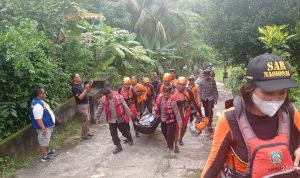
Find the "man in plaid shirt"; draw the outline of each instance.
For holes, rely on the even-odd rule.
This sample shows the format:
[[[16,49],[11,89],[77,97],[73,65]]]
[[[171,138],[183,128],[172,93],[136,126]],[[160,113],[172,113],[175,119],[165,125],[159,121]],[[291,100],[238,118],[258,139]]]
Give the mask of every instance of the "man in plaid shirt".
[[[215,80],[214,79],[210,77],[210,70],[205,70],[204,73],[204,79],[200,81],[199,88],[199,101],[203,102],[202,103],[203,108],[204,106],[205,116],[210,119],[209,120],[208,131],[212,132],[212,128],[211,123],[212,125],[213,111],[214,105],[217,104],[218,97],[218,93]]]

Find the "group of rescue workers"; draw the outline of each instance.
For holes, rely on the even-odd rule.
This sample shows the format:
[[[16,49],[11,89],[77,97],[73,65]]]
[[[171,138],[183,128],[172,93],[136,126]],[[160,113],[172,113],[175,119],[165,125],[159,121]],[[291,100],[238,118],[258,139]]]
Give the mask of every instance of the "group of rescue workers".
[[[113,152],[115,154],[123,150],[117,134],[117,127],[123,136],[127,138],[124,143],[134,144],[130,131],[130,118],[133,122],[137,122],[141,117],[145,109],[154,114],[161,120],[161,126],[162,132],[167,142],[168,148],[170,153],[179,153],[179,145],[184,146],[183,138],[186,132],[188,122],[193,120],[202,118],[201,107],[201,101],[204,105],[205,115],[209,120],[208,132],[213,132],[212,126],[213,108],[218,98],[218,94],[215,80],[210,77],[210,70],[204,71],[204,79],[200,81],[199,86],[194,85],[196,78],[192,75],[187,79],[183,76],[176,78],[175,70],[170,68],[169,72],[164,74],[162,78],[163,82],[160,82],[158,77],[151,79],[145,77],[141,79],[141,83],[138,83],[136,76],[129,77],[125,77],[122,83],[122,87],[117,91],[107,88],[103,90],[103,96],[95,113],[95,120],[99,120],[100,116],[104,110],[109,124],[111,135],[116,148]],[[138,131],[135,130],[136,137],[140,136]],[[155,84],[155,87],[151,84]]]
[[[259,178],[276,177],[295,178],[300,176],[300,115],[296,107],[291,103],[288,88],[299,88],[298,84],[291,77],[292,72],[289,64],[279,57],[271,54],[262,54],[252,59],[249,63],[246,70],[246,81],[240,89],[240,93],[220,116],[215,127],[211,151],[200,178],[213,178],[217,177],[230,178]],[[151,80],[145,76],[139,84],[135,76],[124,78],[122,87],[117,91],[107,88],[102,89],[103,96],[95,113],[95,120],[99,119],[102,112],[105,112],[113,142],[116,148],[113,152],[115,154],[123,150],[118,135],[118,129],[125,138],[124,143],[134,144],[130,131],[130,120],[137,123],[146,109],[160,119],[162,132],[167,142],[169,153],[179,153],[179,145],[184,146],[183,138],[189,121],[197,121],[196,129],[199,125],[200,130],[207,126],[207,132],[213,132],[212,126],[213,108],[218,99],[218,94],[215,81],[211,76],[211,70],[204,70],[204,78],[195,85],[195,77],[191,76],[187,79],[182,76],[176,79],[175,70],[171,70],[163,75],[163,82],[159,82],[159,78],[156,74]],[[49,148],[49,144],[56,118],[53,111],[45,101],[46,93],[43,87],[38,87],[34,92],[34,96],[31,107],[31,118],[33,127],[37,133],[42,155],[41,161],[47,161],[57,154]],[[89,118],[90,114],[87,93],[91,90],[92,82],[82,86],[79,73],[73,73],[72,78],[72,89],[79,112],[83,117],[82,131],[81,135],[83,140],[91,139],[93,135],[89,131]],[[205,117],[202,116],[201,107],[205,110]],[[137,138],[140,133],[136,132]]]

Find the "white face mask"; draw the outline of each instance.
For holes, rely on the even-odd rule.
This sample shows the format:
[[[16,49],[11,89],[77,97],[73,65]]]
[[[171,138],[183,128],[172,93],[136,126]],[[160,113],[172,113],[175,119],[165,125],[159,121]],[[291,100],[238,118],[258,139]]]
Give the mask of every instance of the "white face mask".
[[[284,103],[285,99],[284,100],[276,101],[265,101],[261,99],[253,93],[252,94],[252,99],[256,107],[262,112],[270,117],[274,116],[278,110],[282,105]]]

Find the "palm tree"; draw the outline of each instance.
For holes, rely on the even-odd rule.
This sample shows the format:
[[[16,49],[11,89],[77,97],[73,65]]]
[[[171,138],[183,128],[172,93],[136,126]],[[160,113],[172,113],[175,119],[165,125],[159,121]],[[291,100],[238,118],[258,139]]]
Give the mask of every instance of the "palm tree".
[[[129,0],[129,10],[132,14],[132,20],[134,21],[134,25],[131,30],[135,31],[137,34],[138,40],[141,41],[145,48],[151,49],[152,51],[156,52],[156,58],[159,63],[164,63],[158,60],[165,60],[165,58],[171,59],[172,61],[176,61],[181,60],[181,57],[176,54],[177,49],[175,47],[177,42],[180,38],[186,31],[188,27],[189,18],[192,17],[198,16],[198,15],[187,10],[181,10],[177,6],[176,1],[166,0]],[[162,66],[158,66],[158,68],[162,69]]]

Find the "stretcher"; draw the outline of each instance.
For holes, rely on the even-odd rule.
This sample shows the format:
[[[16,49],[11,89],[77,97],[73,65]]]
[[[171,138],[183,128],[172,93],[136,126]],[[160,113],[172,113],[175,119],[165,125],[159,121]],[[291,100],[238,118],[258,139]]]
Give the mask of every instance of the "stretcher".
[[[160,118],[155,115],[154,113],[150,113],[146,108],[143,114],[138,121],[134,121],[133,123],[135,130],[143,134],[153,134],[157,128],[160,123]]]

